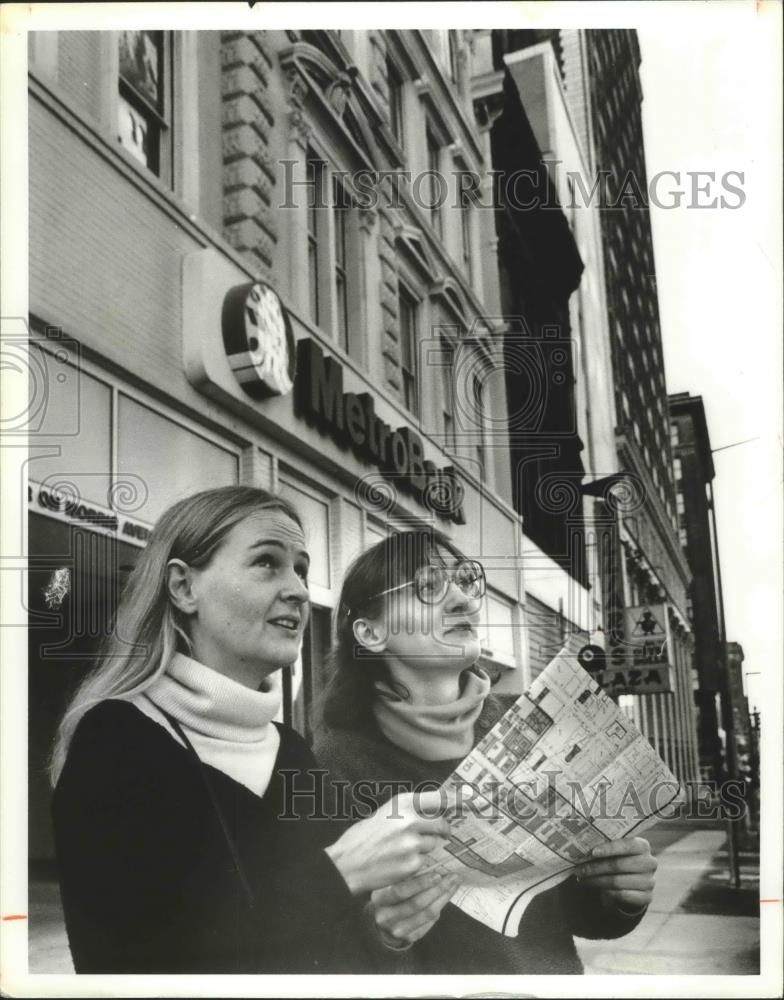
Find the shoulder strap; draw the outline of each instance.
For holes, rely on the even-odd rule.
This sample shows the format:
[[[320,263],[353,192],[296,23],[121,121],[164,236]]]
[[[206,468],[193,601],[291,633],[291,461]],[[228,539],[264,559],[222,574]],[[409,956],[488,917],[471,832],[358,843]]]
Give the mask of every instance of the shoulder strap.
[[[177,719],[172,716],[158,706],[159,709],[183,743],[201,776],[233,862],[234,867],[250,909],[255,908],[255,899],[240,859],[236,845],[227,824],[205,766]]]

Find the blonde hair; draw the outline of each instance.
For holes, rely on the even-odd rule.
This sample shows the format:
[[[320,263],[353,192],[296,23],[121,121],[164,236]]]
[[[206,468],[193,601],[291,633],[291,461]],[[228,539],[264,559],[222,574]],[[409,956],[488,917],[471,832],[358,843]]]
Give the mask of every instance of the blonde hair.
[[[191,649],[184,620],[168,597],[166,568],[171,559],[179,559],[193,567],[205,566],[233,526],[254,512],[269,509],[281,511],[301,527],[302,522],[295,508],[281,497],[254,487],[230,486],[200,492],[178,502],[166,510],[156,524],[127,582],[118,607],[112,631],[104,645],[99,663],[80,685],[67,707],[60,724],[50,759],[50,778],[55,785],[65,762],[71,740],[82,717],[90,708],[107,699],[129,699],[143,692],[164,672],[178,648]]]

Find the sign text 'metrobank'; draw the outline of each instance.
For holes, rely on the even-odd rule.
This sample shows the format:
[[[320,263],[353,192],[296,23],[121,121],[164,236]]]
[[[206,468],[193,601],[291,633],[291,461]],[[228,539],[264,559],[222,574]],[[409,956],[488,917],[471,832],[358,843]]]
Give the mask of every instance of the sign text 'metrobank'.
[[[421,438],[407,426],[392,430],[389,425],[375,414],[373,397],[368,393],[357,394],[343,391],[343,369],[338,361],[324,355],[318,344],[310,338],[298,340],[295,385],[295,406],[298,414],[332,437],[342,447],[350,447],[359,458],[377,466],[382,473],[432,511],[458,524],[465,523],[461,500],[463,492],[453,465],[438,469],[433,462],[424,458],[424,447]]]

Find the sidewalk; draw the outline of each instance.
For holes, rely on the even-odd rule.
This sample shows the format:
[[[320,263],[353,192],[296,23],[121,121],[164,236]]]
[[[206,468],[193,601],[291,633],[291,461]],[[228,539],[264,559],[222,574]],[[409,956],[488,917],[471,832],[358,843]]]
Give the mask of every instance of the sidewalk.
[[[659,861],[653,900],[649,911],[639,926],[626,937],[611,941],[577,941],[578,949],[588,974],[663,974],[755,975],[759,973],[759,857],[751,851],[741,853],[741,887],[736,890],[729,883],[726,846],[727,837],[725,828],[692,829],[688,822],[661,824],[646,834]]]
[[[73,973],[74,971],[66,934],[58,884],[53,878],[42,879],[30,879],[29,886],[29,922],[28,961],[29,973]]]

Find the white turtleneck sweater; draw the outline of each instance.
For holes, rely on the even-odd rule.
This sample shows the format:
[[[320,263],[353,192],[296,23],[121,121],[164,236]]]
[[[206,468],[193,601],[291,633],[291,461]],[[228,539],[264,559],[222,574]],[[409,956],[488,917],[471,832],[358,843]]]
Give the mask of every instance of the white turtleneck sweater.
[[[162,713],[161,708],[178,721],[202,762],[216,768],[260,796],[264,795],[269,783],[279,748],[280,736],[272,721],[278,712],[281,704],[281,683],[279,673],[265,678],[263,690],[255,691],[178,652],[164,674],[143,693],[131,699],[131,703],[151,719],[163,727],[180,743],[179,738]]]

